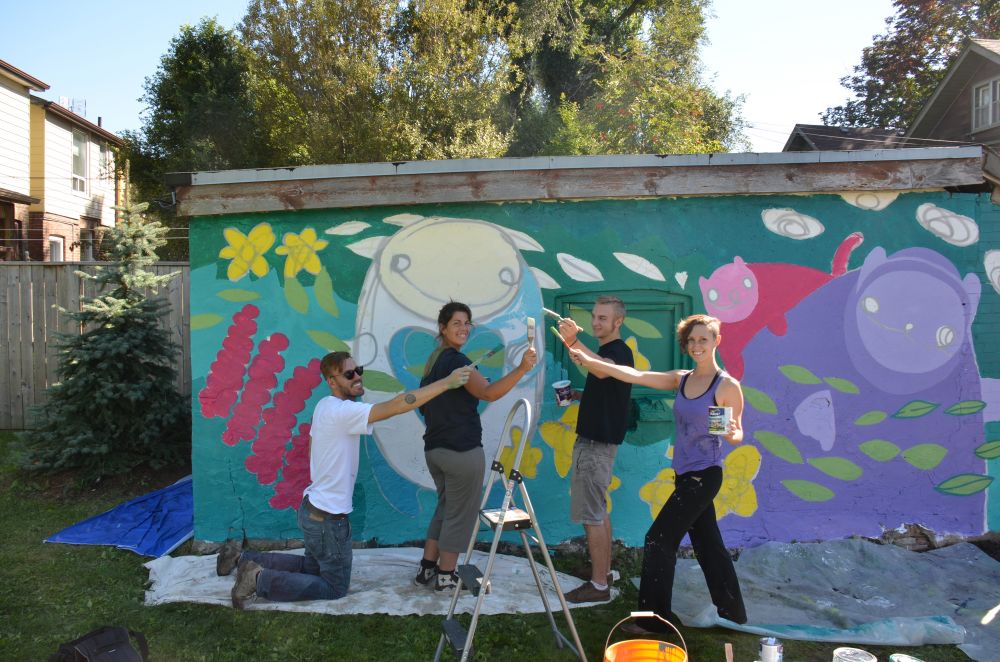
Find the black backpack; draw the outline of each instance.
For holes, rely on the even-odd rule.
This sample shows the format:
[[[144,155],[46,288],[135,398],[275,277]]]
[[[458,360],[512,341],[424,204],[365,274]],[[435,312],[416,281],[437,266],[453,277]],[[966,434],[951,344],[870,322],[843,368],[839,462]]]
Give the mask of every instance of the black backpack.
[[[148,644],[143,634],[121,627],[104,626],[72,641],[61,645],[58,651],[49,658],[49,662],[148,662]],[[139,651],[132,644],[130,635],[135,638],[139,646]]]

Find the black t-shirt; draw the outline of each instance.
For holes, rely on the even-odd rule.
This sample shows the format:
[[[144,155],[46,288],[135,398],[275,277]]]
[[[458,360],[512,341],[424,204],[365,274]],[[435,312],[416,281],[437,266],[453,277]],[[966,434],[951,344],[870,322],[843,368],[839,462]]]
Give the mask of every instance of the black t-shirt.
[[[457,451],[466,451],[481,446],[482,430],[480,418],[477,409],[480,400],[470,394],[466,388],[463,387],[447,391],[424,404],[419,410],[425,419],[426,428],[424,436],[425,450],[437,448],[445,448]],[[441,352],[430,371],[420,382],[421,387],[446,377],[457,368],[468,365],[472,362],[463,354],[450,347]]]
[[[578,435],[592,440],[610,444],[620,444],[624,441],[630,402],[631,384],[609,377],[600,380],[591,372],[587,377],[579,408],[576,431]],[[634,367],[634,361],[632,351],[622,339],[616,339],[599,347],[597,354],[602,358],[612,361],[618,365]]]

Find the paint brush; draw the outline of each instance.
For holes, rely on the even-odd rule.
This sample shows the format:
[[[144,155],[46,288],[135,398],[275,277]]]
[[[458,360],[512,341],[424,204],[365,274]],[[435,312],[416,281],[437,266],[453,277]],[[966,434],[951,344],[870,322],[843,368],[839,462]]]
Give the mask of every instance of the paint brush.
[[[497,345],[471,363],[469,367],[473,368],[477,367],[480,363],[496,354],[504,349],[504,345],[502,343]]]
[[[549,309],[543,307],[542,309],[543,313],[557,320],[563,320],[562,316],[555,312]]]
[[[535,337],[535,319],[530,316],[527,320],[527,329],[526,333],[527,337],[527,342],[529,346],[533,346]]]
[[[566,345],[566,341],[565,340],[561,335],[557,327],[553,326],[549,328],[560,340],[564,345]]]

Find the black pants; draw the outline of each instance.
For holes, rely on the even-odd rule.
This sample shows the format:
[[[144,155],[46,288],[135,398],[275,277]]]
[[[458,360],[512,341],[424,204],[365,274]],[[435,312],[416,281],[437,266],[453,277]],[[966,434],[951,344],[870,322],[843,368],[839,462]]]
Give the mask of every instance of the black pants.
[[[718,527],[713,501],[722,484],[722,468],[711,467],[703,470],[685,473],[676,478],[675,490],[661,510],[646,534],[639,597],[639,610],[653,612],[674,623],[676,618],[671,611],[673,585],[677,552],[685,534],[689,534],[699,564],[705,577],[713,603],[721,616],[737,623],[746,623],[746,612],[734,567]],[[668,629],[659,620],[649,618],[641,619],[639,624],[646,629],[659,632]]]

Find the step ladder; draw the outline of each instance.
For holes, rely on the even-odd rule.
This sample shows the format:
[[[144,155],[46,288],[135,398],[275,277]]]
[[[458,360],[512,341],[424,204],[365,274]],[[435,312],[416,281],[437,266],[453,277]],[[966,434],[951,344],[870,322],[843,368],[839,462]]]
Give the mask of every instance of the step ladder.
[[[528,438],[523,435],[509,476],[500,461],[501,454],[506,445],[503,441],[510,439],[511,425],[519,408],[524,408],[525,430],[531,429],[531,406],[527,399],[521,398],[514,405],[508,415],[497,451],[490,468],[490,476],[484,490],[480,508],[480,521],[493,531],[493,537],[484,572],[469,562],[480,530],[479,522],[472,532],[464,560],[456,569],[459,580],[452,597],[434,658],[438,662],[446,644],[464,662],[469,659],[478,622],[484,602],[491,589],[490,581],[494,563],[502,533],[515,530],[520,536],[528,563],[558,647],[567,647],[583,662],[587,661],[569,608],[562,591],[522,476],[518,470],[524,450],[528,445]],[[528,531],[535,533],[532,538],[540,550],[559,601],[572,641],[566,638],[557,626],[529,541]],[[455,610],[464,585],[477,598],[468,628],[464,627],[456,617]],[[492,487],[498,479],[504,485],[504,495],[501,507],[496,509],[486,509]],[[523,508],[515,507],[514,488],[518,490]]]

